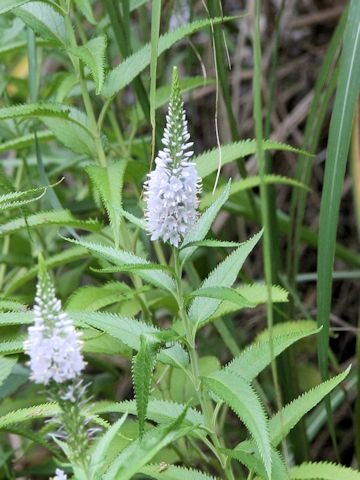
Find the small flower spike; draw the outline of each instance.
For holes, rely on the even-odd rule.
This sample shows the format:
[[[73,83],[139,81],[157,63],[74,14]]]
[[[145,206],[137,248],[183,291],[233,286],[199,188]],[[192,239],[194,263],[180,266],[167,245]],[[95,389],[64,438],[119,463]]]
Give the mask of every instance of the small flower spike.
[[[148,229],[152,240],[162,239],[165,243],[167,240],[171,245],[178,247],[180,242],[193,226],[197,218],[198,194],[201,189],[201,181],[196,170],[195,163],[190,161],[194,151],[189,150],[194,143],[189,142],[190,136],[188,132],[187,121],[180,89],[176,66],[173,72],[171,97],[162,141],[164,148],[158,152],[158,156],[155,160],[156,168],[149,174],[148,179],[145,183],[145,196],[147,203],[146,216]]]
[[[55,297],[55,290],[42,259],[39,260],[39,274],[35,302],[33,309],[34,323],[28,330],[28,337],[24,344],[25,351],[30,357],[29,365],[31,370],[31,379],[36,383],[47,385],[52,380],[59,384],[76,378],[85,367],[85,363],[81,352],[81,348],[83,343],[80,339],[80,334],[76,331],[72,322],[66,313],[61,311],[61,302]]]
[[[64,472],[63,470],[57,468],[55,472],[55,476],[50,480],[67,480],[67,476]]]

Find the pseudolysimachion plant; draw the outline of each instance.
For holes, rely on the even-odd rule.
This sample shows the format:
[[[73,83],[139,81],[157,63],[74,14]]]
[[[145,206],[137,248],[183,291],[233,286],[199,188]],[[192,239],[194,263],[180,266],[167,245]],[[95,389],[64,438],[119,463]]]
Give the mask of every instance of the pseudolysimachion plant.
[[[192,151],[177,74],[175,69],[162,149],[146,182],[146,222],[123,209],[116,210],[106,203],[114,238],[108,229],[105,237],[96,233],[70,241],[91,253],[100,263],[102,275],[120,271],[129,275],[134,287],[124,286],[122,292],[137,299],[147,321],[113,311],[63,311],[43,261],[39,262],[39,276],[34,308],[24,350],[30,357],[31,378],[37,384],[45,386],[52,402],[0,417],[2,428],[32,417],[51,417],[52,438],[62,450],[55,475],[56,480],[129,480],[135,477],[140,479],[189,480],[238,479],[243,471],[251,479],[276,480],[315,478],[358,479],[356,472],[337,465],[310,463],[294,466],[279,448],[289,432],[308,411],[314,407],[346,377],[347,371],[317,386],[271,416],[265,410],[262,399],[266,395],[254,380],[278,355],[295,342],[318,332],[316,325],[309,321],[286,322],[274,327],[271,336],[267,330],[223,367],[200,356],[197,346],[200,329],[230,313],[267,302],[266,285],[237,285],[238,275],[246,259],[262,236],[261,231],[244,243],[220,241],[207,237],[215,218],[229,197],[230,183],[224,187],[205,212],[198,213],[200,182],[195,163],[191,162]],[[119,402],[89,402],[83,377],[85,364],[81,350],[86,343],[74,326],[91,337],[117,340],[118,355],[126,345],[126,354],[132,353],[134,400]],[[121,219],[124,232],[149,233],[152,240],[161,240],[172,247],[169,262],[149,262],[142,253],[133,254],[124,234],[120,242],[115,229],[114,213],[125,216]],[[199,248],[232,249],[204,281],[188,281],[182,274]],[[244,425],[237,445],[229,446],[224,428],[228,406]],[[102,167],[91,178],[101,198],[108,201]],[[156,321],[157,308],[167,309],[172,315],[171,327],[159,328]],[[12,325],[30,319],[15,313],[2,318]],[[273,286],[274,300],[286,301],[286,293]],[[186,385],[188,395],[181,399],[176,389],[177,384]],[[124,167],[108,166],[112,173],[124,175]],[[90,424],[100,424],[102,428],[94,437]],[[155,288],[149,297],[143,282]],[[130,416],[137,416],[136,428]]]

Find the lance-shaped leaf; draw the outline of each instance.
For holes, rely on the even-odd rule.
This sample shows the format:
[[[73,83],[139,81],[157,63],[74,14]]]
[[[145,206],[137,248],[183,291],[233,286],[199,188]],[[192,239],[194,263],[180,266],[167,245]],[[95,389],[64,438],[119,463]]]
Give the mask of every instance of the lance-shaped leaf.
[[[136,401],[139,424],[139,434],[141,438],[144,432],[148,404],[153,374],[160,345],[158,341],[152,337],[141,335],[140,340],[140,347],[138,353],[133,358],[132,372],[133,374],[133,383]]]
[[[146,45],[120,63],[106,78],[102,91],[103,96],[110,97],[129,84],[143,70],[150,65],[151,55],[151,44],[147,43]],[[158,48],[158,55],[160,55],[174,44],[183,38],[195,32],[212,24],[220,23],[234,19],[235,17],[224,17],[222,18],[215,18],[196,21],[182,26],[159,37]]]
[[[237,181],[232,183],[229,195],[229,197],[245,190],[259,186],[261,182],[260,176],[252,176]],[[295,187],[308,189],[304,184],[298,181],[284,176],[276,175],[265,175],[264,180],[266,184],[282,184],[289,185]],[[200,210],[208,207],[219,197],[226,187],[222,186],[218,187],[214,194],[208,193],[202,196],[200,204]]]
[[[38,200],[44,195],[46,191],[46,187],[37,188],[25,191],[13,192],[8,193],[0,196],[0,211],[3,211],[7,209],[11,209],[20,207],[27,204]]]
[[[138,351],[140,348],[140,339],[142,335],[148,335],[161,339],[164,332],[153,326],[135,319],[128,318],[107,312],[67,312],[77,325],[83,326],[88,325],[106,333],[111,336],[121,341],[129,347]],[[168,348],[164,348],[159,354],[159,361],[176,366],[183,367],[188,364],[188,356],[184,349],[179,344],[175,344]],[[177,335],[174,333],[173,341]]]
[[[250,239],[242,244],[212,271],[206,280],[201,284],[201,288],[218,287],[231,287],[235,281],[243,264],[247,257],[261,237],[262,230]],[[221,300],[215,299],[211,299],[195,298],[190,307],[189,312],[189,316],[192,322],[196,324],[199,324],[209,318],[215,311],[221,302]]]
[[[107,461],[109,452],[111,449],[111,444],[118,434],[125,421],[127,417],[127,412],[122,417],[117,420],[97,441],[92,452],[91,451],[90,467],[89,467],[92,472],[94,477],[104,473],[105,470],[108,465]]]
[[[351,367],[350,365],[347,370],[329,380],[322,383],[300,396],[288,404],[270,419],[269,426],[271,442],[273,446],[277,446],[286,436],[289,432],[300,420],[310,410],[314,407],[339,384],[347,377]]]
[[[156,464],[151,465],[147,465],[141,469],[141,473],[145,474],[157,480],[216,480],[216,478],[198,470],[185,468],[175,465],[165,465],[167,466]]]
[[[190,298],[195,297],[200,297],[216,299],[223,301],[227,301],[231,302],[235,304],[240,308],[251,307],[254,305],[247,301],[248,300],[235,290],[227,287],[205,287],[193,291],[186,297]]]
[[[234,458],[247,467],[249,471],[252,471],[258,475],[262,479],[267,480],[267,474],[257,448],[253,440],[249,440],[240,443],[238,446],[231,450],[229,449],[224,449],[224,451],[230,458]],[[281,455],[273,448],[271,449],[272,469],[272,478],[278,480],[288,480],[287,470]]]
[[[262,284],[248,284],[250,285],[245,285],[235,288],[235,291],[247,300],[248,304],[250,304],[254,307],[261,304],[267,303],[268,299],[268,293],[267,286]],[[239,310],[239,306],[229,301],[223,301],[212,315],[204,322],[199,325],[200,327],[221,317],[228,314]],[[281,287],[274,285],[272,287],[272,302],[276,303],[288,302],[288,292]]]
[[[184,427],[182,424],[186,413],[186,409],[174,422],[169,425],[154,428],[143,435],[143,437],[131,443],[115,460],[111,465],[106,473],[102,478],[105,480],[113,480],[118,479],[125,480],[129,480],[137,473],[141,471],[142,467],[151,461],[158,452],[168,445],[183,437],[190,433],[193,427]]]
[[[175,290],[175,284],[172,278],[166,273],[162,271],[152,270],[147,270],[145,266],[151,264],[147,260],[124,250],[120,250],[109,246],[81,240],[66,239],[69,241],[84,247],[97,256],[105,259],[111,263],[119,266],[128,265],[143,265],[145,269],[138,268],[133,272],[135,273],[146,281],[156,286],[173,293]]]
[[[289,480],[360,480],[360,473],[350,468],[341,465],[325,462],[308,462],[291,468],[288,473]]]
[[[147,418],[157,423],[161,424],[165,423],[167,424],[173,421],[186,409],[186,405],[170,401],[150,399],[148,404],[147,413]],[[101,401],[95,404],[91,407],[91,412],[98,414],[111,413],[128,413],[132,415],[137,415],[137,410],[136,403],[133,399],[128,401],[116,402]],[[195,426],[200,425],[204,425],[204,419],[202,414],[194,408],[188,408],[183,421],[184,425],[191,425]]]
[[[243,377],[246,381],[250,382],[264,369],[271,363],[271,348],[268,334],[262,341],[256,341],[249,346],[238,356],[227,365],[224,370],[228,371]],[[272,350],[274,357],[280,355],[284,350],[297,341],[310,335],[316,334],[320,330],[316,328],[315,322],[309,321],[298,321],[294,322],[286,322],[279,325],[280,329],[274,328],[272,341],[273,345]]]
[[[214,220],[222,207],[227,200],[229,195],[231,181],[229,181],[223,192],[220,195],[213,203],[200,217],[197,221],[194,226],[185,236],[183,241],[181,245],[181,249],[179,258],[183,263],[188,258],[195,252],[198,247],[196,246],[189,246],[195,242],[203,240],[209,231]]]
[[[98,166],[90,166],[86,169],[95,188],[98,192],[103,202],[108,215],[113,232],[116,247],[118,248],[120,241],[119,229],[121,220],[121,216],[120,212],[122,208],[122,192],[124,175],[126,167],[126,160],[121,160],[117,162],[109,164],[106,168]]]
[[[105,35],[101,35],[101,36],[93,38],[85,44],[81,46],[70,48],[69,51],[73,54],[80,58],[83,63],[88,67],[94,80],[96,88],[96,94],[100,93],[104,81],[105,73],[105,54],[107,41]]]
[[[54,41],[61,45],[66,45],[67,41],[67,36],[64,18],[49,4],[41,1],[30,1],[14,10],[14,14],[20,18],[27,25],[38,34],[42,39]]]
[[[249,383],[247,383],[244,379],[233,373],[222,370],[213,374],[203,378],[203,382],[213,393],[227,404],[236,414],[244,424],[254,439],[269,479],[271,478],[271,453],[270,442],[267,419],[263,408],[255,392]]]
[[[10,374],[13,368],[17,361],[17,357],[6,357],[0,356],[0,386],[3,384],[6,379]]]
[[[2,0],[0,8],[0,14],[2,14],[12,10],[13,9],[28,2],[30,0]]]
[[[90,220],[84,221],[78,220],[67,210],[53,210],[46,212],[41,212],[24,218],[24,217],[14,219],[0,225],[0,237],[13,233],[21,229],[29,228],[29,229],[42,226],[68,226],[88,231],[98,231],[101,227],[100,223]]]
[[[221,153],[222,165],[225,165],[240,158],[257,153],[256,152],[256,140],[243,140],[237,142],[221,146]],[[215,148],[195,157],[193,161],[196,163],[197,170],[200,177],[204,178],[217,170],[219,161],[219,148]],[[307,153],[303,151],[282,143],[270,140],[263,140],[262,144],[265,151],[270,150],[276,150],[287,151],[307,155]]]

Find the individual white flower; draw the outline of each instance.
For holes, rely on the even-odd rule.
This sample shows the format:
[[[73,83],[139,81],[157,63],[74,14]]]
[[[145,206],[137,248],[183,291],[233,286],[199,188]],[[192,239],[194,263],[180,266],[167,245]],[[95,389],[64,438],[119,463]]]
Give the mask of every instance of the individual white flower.
[[[64,472],[64,471],[58,468],[57,468],[55,472],[55,476],[50,479],[53,480],[67,480],[67,476]]]
[[[158,156],[155,160],[156,168],[149,174],[148,179],[145,183],[145,195],[147,203],[146,213],[147,225],[152,240],[162,239],[177,247],[183,238],[193,226],[197,218],[198,194],[201,189],[201,181],[197,173],[195,163],[190,161],[194,151],[189,150],[194,143],[189,142],[190,136],[188,132],[187,122],[179,85],[177,71],[174,67],[171,97],[162,141],[164,148],[158,152]]]
[[[85,367],[85,363],[81,352],[81,348],[83,343],[80,339],[80,334],[76,331],[72,322],[66,313],[61,311],[61,302],[55,297],[55,291],[50,278],[44,267],[40,266],[40,271],[33,311],[34,317],[34,324],[28,328],[28,337],[24,344],[25,351],[30,357],[29,365],[31,370],[31,378],[34,382],[46,385],[52,380],[59,384],[76,378]]]

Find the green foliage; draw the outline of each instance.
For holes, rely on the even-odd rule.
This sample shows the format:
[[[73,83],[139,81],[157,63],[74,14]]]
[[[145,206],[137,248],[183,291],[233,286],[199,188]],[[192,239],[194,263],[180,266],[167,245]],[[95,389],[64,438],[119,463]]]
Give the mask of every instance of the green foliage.
[[[344,380],[350,371],[350,366],[346,371],[329,380],[322,383],[302,395],[283,408],[275,415],[270,419],[269,424],[270,434],[272,445],[276,446],[289,432],[308,411],[314,407],[339,384]]]
[[[232,409],[245,425],[253,437],[259,450],[268,478],[271,478],[271,453],[267,419],[263,408],[254,390],[247,382],[237,375],[231,372],[225,371],[220,371],[202,379],[205,385]]]
[[[137,440],[132,443],[117,457],[103,477],[104,480],[112,480],[117,478],[121,478],[125,480],[129,480],[133,475],[141,470],[143,466],[150,462],[159,451],[167,445],[186,435],[191,431],[192,427],[185,427],[181,426],[186,410],[173,422],[167,426],[157,427],[146,433],[142,438]]]
[[[63,226],[76,227],[85,230],[92,231],[96,231],[100,229],[101,225],[95,221],[91,220],[82,221],[75,218],[73,216],[68,210],[59,210],[57,211],[50,211],[38,213],[27,217],[20,217],[9,221],[0,225],[0,237],[17,231],[23,229],[29,229],[41,226]]]
[[[134,356],[132,369],[134,390],[135,394],[137,409],[137,413],[139,421],[139,434],[142,438],[144,431],[148,404],[152,380],[157,357],[160,347],[159,342],[149,336],[141,335],[140,340],[140,347],[138,353]]]
[[[164,289],[168,291],[173,292],[175,288],[174,282],[170,276],[167,273],[160,271],[159,272],[145,269],[151,264],[145,259],[137,256],[124,250],[115,249],[115,248],[80,240],[81,241],[70,240],[74,243],[82,246],[86,248],[96,255],[101,257],[112,263],[121,267],[131,265],[130,269],[135,271],[136,274],[148,282],[156,286]],[[137,266],[133,269],[132,266]]]
[[[325,462],[312,462],[302,464],[302,465],[291,468],[289,472],[289,478],[293,480],[360,480],[360,473],[348,468],[338,465]]]
[[[251,471],[255,472],[259,477],[265,480],[268,478],[261,457],[257,448],[253,441],[244,441],[235,448],[231,450],[227,449],[225,451],[229,456],[230,458],[234,458],[244,465]],[[288,480],[288,476],[287,469],[281,456],[273,447],[271,450],[272,474],[272,478],[279,480]]]
[[[231,287],[235,281],[244,262],[262,235],[262,232],[259,232],[246,242],[245,242],[232,253],[212,271],[206,280],[202,283],[201,288],[218,287]],[[214,299],[208,300],[196,297],[190,306],[189,312],[189,316],[192,322],[196,324],[202,323],[210,317],[215,311],[221,302],[221,300]]]
[[[256,144],[255,140],[243,140],[241,141],[221,146],[221,161],[223,166],[235,160],[256,153]],[[204,178],[217,170],[219,159],[219,150],[215,148],[195,157],[194,161],[196,162],[198,172],[200,177]],[[301,152],[297,149],[285,144],[268,140],[263,140],[262,144],[265,151],[270,150],[280,150],[299,153]]]
[[[120,241],[120,233],[119,231],[121,219],[122,201],[122,191],[124,175],[126,167],[126,162],[121,160],[111,164],[106,168],[92,165],[87,168],[87,171],[96,190],[99,194],[103,202],[109,217],[113,232],[116,247],[119,247]]]
[[[30,1],[16,8],[14,12],[21,20],[44,39],[53,41],[61,45],[65,46],[68,41],[64,19],[52,6],[45,2],[39,1]]]
[[[107,40],[106,41],[106,36],[103,35],[92,39],[83,46],[76,47],[69,49],[70,52],[80,58],[80,59],[89,69],[94,80],[96,87],[96,93],[99,94],[102,88],[105,76],[105,56]],[[86,15],[89,17],[89,14]]]
[[[247,381],[251,381],[267,366],[271,363],[271,346],[268,334],[266,338],[261,338],[249,346],[237,357],[230,362],[225,368],[225,370],[236,374],[242,377]],[[314,322],[298,321],[279,324],[278,329],[274,328],[272,340],[273,356],[275,357],[279,355],[286,349],[298,340],[319,332]]]
[[[143,47],[125,60],[107,75],[102,91],[102,94],[107,97],[111,97],[126,86],[143,70],[150,64],[151,54],[151,44],[149,43]],[[214,24],[235,19],[232,17],[226,17],[209,20],[203,20],[195,21],[189,24],[182,26],[159,37],[158,46],[158,55],[160,55],[181,39],[201,29],[210,25],[210,23]]]
[[[17,361],[17,357],[0,357],[0,388],[6,379],[10,374],[13,368]]]
[[[337,407],[354,399],[351,391],[358,382],[356,370],[348,376],[344,390],[339,389],[350,368],[321,383],[314,360],[318,352],[323,380],[331,364],[338,374],[351,361],[352,310],[342,312],[349,328],[336,334],[345,340],[341,359],[329,347],[332,270],[334,254],[348,263],[350,272],[334,272],[338,279],[357,278],[360,261],[351,241],[347,247],[335,243],[340,199],[352,127],[354,165],[357,158],[355,107],[359,84],[359,5],[350,0],[349,15],[344,11],[321,68],[304,133],[302,125],[309,98],[302,91],[317,74],[317,61],[313,61],[314,72],[293,86],[292,64],[279,74],[276,62],[287,55],[281,43],[284,5],[276,8],[270,23],[260,0],[254,1],[254,15],[227,16],[219,2],[204,1],[201,10],[189,1],[104,0],[2,0],[0,7],[0,155],[4,165],[0,170],[0,480],[21,477],[50,478],[59,465],[76,480],[159,479],[169,480],[300,479],[351,480],[360,477],[357,471],[334,464],[303,461],[318,431],[327,440],[325,408],[319,403],[326,400],[329,420]],[[192,159],[203,182],[195,225],[185,235],[179,249],[149,238],[143,189],[149,170],[160,164],[156,151],[179,152],[183,139],[161,142],[165,108],[170,100],[176,133],[183,120],[177,107],[183,99],[195,155]],[[37,385],[31,379],[31,364],[23,351],[28,329],[38,314],[32,311],[37,281],[43,281],[45,269],[52,272],[59,308],[65,311],[81,336],[86,368],[72,383]],[[332,109],[319,234],[304,225],[306,197],[314,204],[310,212],[316,225],[316,204],[307,192],[320,184],[322,163],[310,157],[326,147],[327,114]],[[314,310],[313,283],[300,283],[314,278],[315,256],[310,248],[318,246],[317,309],[318,325],[309,318]],[[185,201],[178,182],[179,168],[169,180],[180,212]],[[291,119],[298,120],[290,134],[300,149],[271,139],[285,137]],[[301,252],[309,256],[303,264],[310,276],[297,276]],[[260,49],[270,34],[265,73]],[[159,198],[166,194],[166,172],[159,185]],[[296,155],[299,159],[294,179],[288,172]],[[347,217],[339,233],[350,232],[351,223]],[[256,139],[240,140],[252,131],[252,117]],[[348,446],[355,469],[360,459]],[[263,259],[257,245],[264,234]],[[321,44],[311,54],[319,60]],[[297,98],[304,100],[298,118]],[[252,35],[243,35],[243,21]],[[226,56],[235,69],[229,74]],[[316,162],[315,182],[309,181]],[[294,429],[305,418],[303,431]],[[289,216],[286,200],[292,196]],[[236,49],[242,47],[240,64]],[[330,103],[336,88],[334,109]],[[281,109],[273,103],[281,97]],[[266,28],[260,31],[261,15]],[[336,430],[330,422],[332,438]]]
[[[202,472],[198,470],[179,467],[174,465],[149,465],[142,468],[141,472],[157,480],[216,480],[216,478]]]
[[[219,198],[215,200],[212,204],[200,217],[197,221],[193,229],[185,236],[181,246],[180,259],[183,263],[197,250],[196,246],[188,247],[186,245],[203,240],[209,231],[211,226],[220,210],[228,198],[230,189],[230,180],[223,192],[219,196]]]

